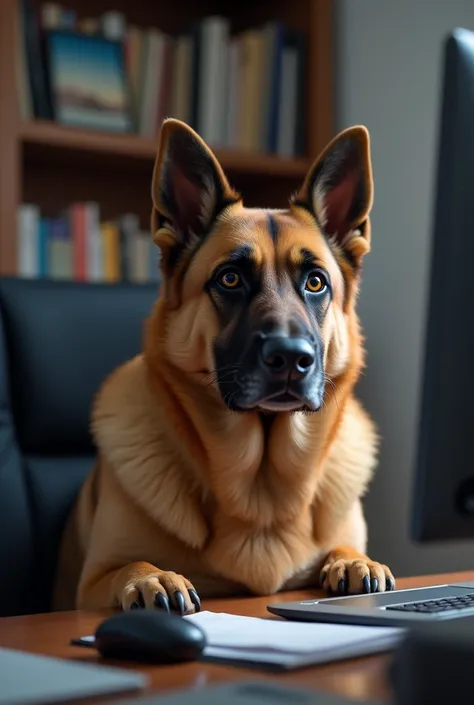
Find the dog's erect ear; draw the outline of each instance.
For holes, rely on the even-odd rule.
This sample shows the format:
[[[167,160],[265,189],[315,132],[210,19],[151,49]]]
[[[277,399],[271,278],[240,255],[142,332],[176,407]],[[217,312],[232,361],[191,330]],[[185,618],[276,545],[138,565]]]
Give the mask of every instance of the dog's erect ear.
[[[187,125],[179,120],[168,119],[163,122],[153,177],[152,193],[154,209],[152,226],[155,232],[161,226],[169,227],[176,245],[185,247],[192,244],[209,230],[216,215],[228,204],[239,200],[239,196],[230,186],[216,157],[199,135]]]
[[[361,125],[346,129],[334,138],[316,160],[307,175],[302,187],[292,200],[295,205],[301,205],[312,212],[324,234],[335,244],[345,250],[356,263],[370,248],[370,227],[369,216],[373,199],[373,181],[370,152],[370,142],[368,130]]]

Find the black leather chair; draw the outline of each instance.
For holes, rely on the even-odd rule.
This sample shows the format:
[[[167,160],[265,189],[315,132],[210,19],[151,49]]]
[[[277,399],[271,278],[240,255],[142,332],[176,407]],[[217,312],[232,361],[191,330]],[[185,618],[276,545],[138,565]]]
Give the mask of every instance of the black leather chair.
[[[114,367],[137,353],[141,347],[143,323],[157,294],[157,285],[113,285],[0,278],[0,616],[27,614],[49,611],[59,542],[66,516],[93,462],[94,449],[89,432],[91,402],[101,382]]]

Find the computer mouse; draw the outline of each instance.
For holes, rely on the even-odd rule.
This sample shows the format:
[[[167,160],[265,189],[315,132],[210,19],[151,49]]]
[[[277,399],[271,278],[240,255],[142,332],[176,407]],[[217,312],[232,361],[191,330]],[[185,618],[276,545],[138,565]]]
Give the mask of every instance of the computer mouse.
[[[133,661],[143,663],[167,664],[197,660],[206,645],[206,636],[201,628],[187,619],[177,615],[145,609],[119,613],[104,620],[98,627],[95,633],[95,646],[103,658]]]

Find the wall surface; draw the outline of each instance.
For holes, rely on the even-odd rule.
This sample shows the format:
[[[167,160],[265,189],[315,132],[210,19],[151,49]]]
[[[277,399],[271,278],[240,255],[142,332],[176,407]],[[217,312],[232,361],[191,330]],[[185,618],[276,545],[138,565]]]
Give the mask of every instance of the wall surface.
[[[467,0],[400,0],[393,2],[374,0],[340,0],[337,4],[337,99],[338,130],[357,123],[366,124],[371,134],[375,189],[375,198],[372,219],[372,251],[366,259],[359,308],[368,347],[368,365],[359,389],[360,396],[376,420],[383,438],[380,467],[365,503],[369,523],[370,551],[374,558],[390,564],[397,575],[422,574],[461,569],[474,569],[474,543],[427,546],[415,546],[410,540],[411,487],[414,467],[431,237],[432,200],[436,162],[439,93],[441,82],[442,43],[446,34],[458,25],[474,30],[474,2]]]

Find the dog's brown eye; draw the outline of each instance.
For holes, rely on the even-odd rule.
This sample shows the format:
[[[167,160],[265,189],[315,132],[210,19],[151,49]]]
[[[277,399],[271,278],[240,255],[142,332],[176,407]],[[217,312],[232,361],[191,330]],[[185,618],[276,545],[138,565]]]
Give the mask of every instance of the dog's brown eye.
[[[230,289],[236,288],[241,282],[240,276],[237,272],[233,271],[227,271],[220,275],[219,279],[219,283],[224,287]]]
[[[326,282],[322,275],[317,273],[313,273],[308,276],[305,287],[307,290],[313,293],[319,293],[323,291],[326,287]]]

